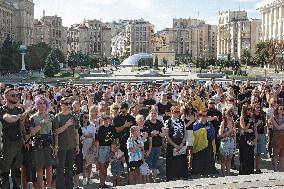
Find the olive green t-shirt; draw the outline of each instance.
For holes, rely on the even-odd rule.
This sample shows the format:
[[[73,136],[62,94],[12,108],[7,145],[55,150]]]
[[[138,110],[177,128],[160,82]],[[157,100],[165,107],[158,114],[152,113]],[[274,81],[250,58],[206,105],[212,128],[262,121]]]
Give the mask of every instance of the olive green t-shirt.
[[[73,125],[70,126],[63,132],[59,134],[58,135],[58,143],[59,149],[66,150],[70,150],[75,148],[76,146],[76,140],[75,136],[76,132],[79,127],[79,123],[78,120],[74,114],[70,113],[66,114],[68,115],[63,115],[60,111],[55,117],[52,123],[52,126],[53,130],[57,129],[63,126],[69,119],[73,119]]]
[[[38,133],[35,134],[50,134],[54,133],[52,131],[52,124],[54,117],[54,115],[50,114],[49,113],[48,118],[47,124],[46,122]],[[39,123],[45,118],[41,115],[36,113],[32,117],[31,115],[30,121],[30,125],[31,127],[35,127],[41,124]]]

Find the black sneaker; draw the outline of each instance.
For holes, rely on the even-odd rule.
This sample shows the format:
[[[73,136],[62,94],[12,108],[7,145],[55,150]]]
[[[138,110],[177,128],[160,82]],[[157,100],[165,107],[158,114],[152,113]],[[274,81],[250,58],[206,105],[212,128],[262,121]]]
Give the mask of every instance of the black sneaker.
[[[254,173],[258,174],[262,174],[262,171],[260,170],[256,170],[256,172]]]

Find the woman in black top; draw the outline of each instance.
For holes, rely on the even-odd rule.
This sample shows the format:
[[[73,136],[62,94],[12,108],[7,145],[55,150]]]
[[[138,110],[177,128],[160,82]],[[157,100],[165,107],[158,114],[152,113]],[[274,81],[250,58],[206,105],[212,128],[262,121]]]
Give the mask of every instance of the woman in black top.
[[[258,136],[258,138],[255,151],[256,151],[255,160],[256,169],[256,173],[261,173],[260,167],[261,161],[261,154],[266,154],[267,150],[266,149],[266,135],[267,131],[266,122],[266,115],[262,110],[260,104],[261,103],[258,103],[253,105],[254,113],[254,117],[255,125],[257,130]]]
[[[187,151],[190,168],[191,168],[192,159],[192,155],[193,137],[193,125],[197,119],[196,113],[193,110],[192,106],[190,105],[186,105],[181,107],[181,111],[182,115],[181,118],[184,122],[185,126],[185,135],[186,139]]]
[[[111,145],[114,140],[115,140],[115,136],[116,132],[114,127],[110,124],[110,119],[109,115],[105,114],[102,114],[101,117],[103,121],[96,134],[95,140],[96,142],[96,150],[97,148],[96,156],[98,159],[100,170],[99,174],[100,180],[100,188],[107,188],[106,184],[105,183],[107,175],[107,170],[109,163],[109,157],[111,150]]]
[[[243,105],[242,108],[240,120],[240,126],[243,132],[240,138],[239,146],[240,156],[240,163],[239,174],[242,175],[246,175],[253,174],[254,172],[254,148],[257,142],[257,128],[255,127],[255,123],[253,117],[252,107],[249,105]]]
[[[149,131],[152,139],[152,148],[149,155],[146,159],[146,161],[153,173],[153,179],[155,183],[156,179],[158,171],[157,167],[162,145],[163,143],[163,138],[165,137],[165,133],[163,127],[163,123],[159,120],[157,119],[158,113],[157,107],[153,106],[149,113],[149,121],[148,119],[145,123],[145,127],[148,128]]]
[[[174,107],[171,107],[171,117],[170,119],[166,121],[165,125],[167,142],[166,161],[166,173],[167,181],[174,180],[174,179],[187,178],[188,176],[188,164],[186,152],[185,139],[185,127],[183,122],[179,117],[180,112],[180,108],[176,106],[172,106]]]

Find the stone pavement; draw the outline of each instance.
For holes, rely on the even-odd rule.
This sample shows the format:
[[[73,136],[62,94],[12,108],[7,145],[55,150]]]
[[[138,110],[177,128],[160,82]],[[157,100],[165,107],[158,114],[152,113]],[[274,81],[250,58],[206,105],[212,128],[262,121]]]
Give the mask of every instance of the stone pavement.
[[[238,175],[238,170],[232,170],[233,176],[221,177],[219,174],[211,175],[207,178],[198,178],[193,176],[188,180],[181,180],[169,182],[165,182],[165,158],[160,157],[160,165],[159,169],[161,173],[160,174],[158,180],[159,183],[149,183],[144,185],[126,186],[117,187],[120,189],[140,189],[155,188],[159,189],[168,188],[207,188],[211,189],[236,188],[268,188],[266,187],[280,188],[284,189],[284,173],[278,173],[280,172],[275,173],[273,172],[270,158],[264,157],[261,165],[261,169],[264,174],[244,175]],[[83,189],[89,189],[98,188],[98,184],[87,186]],[[238,156],[236,154],[235,160],[236,166],[239,166]],[[108,186],[112,186],[110,177],[108,177],[107,182]],[[220,170],[220,164],[216,162],[216,167],[219,172]],[[97,175],[94,179],[95,183],[99,183]],[[123,183],[126,184],[126,178],[123,178]],[[107,175],[111,175],[110,173]]]

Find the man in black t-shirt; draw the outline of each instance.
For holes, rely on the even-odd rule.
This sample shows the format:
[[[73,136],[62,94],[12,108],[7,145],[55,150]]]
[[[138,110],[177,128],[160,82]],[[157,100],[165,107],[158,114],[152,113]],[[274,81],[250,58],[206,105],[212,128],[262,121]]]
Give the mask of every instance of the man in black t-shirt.
[[[160,102],[157,103],[158,111],[158,115],[160,115],[164,116],[165,112],[169,112],[171,107],[172,106],[170,102],[168,102],[168,94],[163,92],[162,91],[160,98]]]
[[[136,123],[135,118],[128,113],[129,107],[127,103],[122,103],[120,109],[120,114],[116,117],[113,120],[113,126],[115,127],[117,134],[117,138],[118,136],[120,144],[120,148],[124,153],[126,160],[127,164],[128,162],[128,152],[126,143],[130,135],[130,127],[136,125]]]
[[[19,100],[19,96],[18,92],[13,89],[7,89],[4,94],[6,100],[6,104],[0,109],[0,120],[3,128],[2,132],[3,132],[2,142],[3,140],[3,159],[1,163],[2,164],[1,171],[2,182],[0,188],[3,189],[10,189],[9,176],[11,170],[12,179],[13,183],[13,188],[20,188],[21,183],[20,179],[21,175],[21,171],[20,170],[22,162],[22,154],[21,150],[23,145],[23,139],[21,125],[20,123],[23,110],[17,106]]]
[[[217,140],[217,135],[219,132],[220,125],[222,120],[222,113],[218,110],[216,108],[216,104],[214,100],[212,99],[211,98],[208,102],[208,106],[207,113],[208,121],[213,125],[215,132],[216,145],[216,149],[220,149],[219,148],[220,144],[220,140],[218,138]],[[218,156],[218,150],[217,151],[217,158]]]

